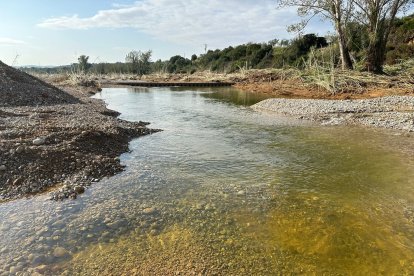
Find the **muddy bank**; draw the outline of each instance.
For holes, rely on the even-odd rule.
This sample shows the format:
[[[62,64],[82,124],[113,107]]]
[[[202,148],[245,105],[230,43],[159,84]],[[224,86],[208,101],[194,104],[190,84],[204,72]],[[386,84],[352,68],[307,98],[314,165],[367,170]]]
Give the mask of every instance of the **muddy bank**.
[[[275,112],[281,114],[296,117],[294,118],[309,120],[318,122],[324,125],[360,125],[398,130],[401,131],[414,132],[414,97],[410,96],[389,96],[372,99],[354,100],[333,100],[299,99],[268,99],[260,102],[252,106],[253,109],[258,110]]]
[[[4,65],[0,64],[1,79],[0,84],[0,97],[2,101],[0,107],[0,201],[12,199],[43,192],[55,187],[61,187],[50,196],[54,199],[74,198],[93,182],[97,182],[104,177],[113,175],[123,170],[123,166],[120,164],[119,155],[128,151],[128,142],[135,137],[152,133],[157,130],[152,130],[146,127],[147,123],[139,122],[128,122],[116,118],[119,114],[106,108],[102,101],[90,98],[90,90],[71,87],[57,88]]]

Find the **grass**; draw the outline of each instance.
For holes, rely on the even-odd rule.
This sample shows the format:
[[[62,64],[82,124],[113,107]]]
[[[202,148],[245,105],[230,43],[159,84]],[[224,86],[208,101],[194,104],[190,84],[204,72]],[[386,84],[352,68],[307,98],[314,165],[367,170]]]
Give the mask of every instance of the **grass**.
[[[98,74],[78,72],[74,72],[63,74],[42,74],[36,76],[58,85],[86,86],[87,87],[100,87],[103,82],[107,82],[119,80],[130,80],[179,82],[216,81],[223,82],[228,81],[240,84],[261,84],[265,83],[274,84],[282,83],[287,81],[293,83],[299,87],[307,87],[311,91],[318,90],[333,95],[344,93],[357,94],[362,94],[369,89],[404,89],[413,93],[414,81],[414,58],[406,60],[394,65],[388,65],[384,67],[385,74],[378,75],[367,72],[362,72],[357,70],[351,71],[344,71],[339,69],[334,66],[333,62],[324,60],[311,52],[308,59],[304,60],[305,68],[303,69],[294,68],[274,69],[258,69],[244,70],[234,73],[217,73],[209,71],[197,72],[193,74],[178,74],[156,73],[140,77],[132,74]]]
[[[413,90],[414,84],[414,59],[410,59],[395,65],[388,65],[384,67],[384,74],[373,74],[368,72],[364,72],[356,70],[350,71],[346,70],[346,71],[336,68],[330,64],[322,63],[319,61],[309,61],[307,67],[300,74],[306,84],[315,85],[326,90],[328,92],[333,94],[344,93],[362,93],[370,88],[376,88],[387,89],[391,88]]]

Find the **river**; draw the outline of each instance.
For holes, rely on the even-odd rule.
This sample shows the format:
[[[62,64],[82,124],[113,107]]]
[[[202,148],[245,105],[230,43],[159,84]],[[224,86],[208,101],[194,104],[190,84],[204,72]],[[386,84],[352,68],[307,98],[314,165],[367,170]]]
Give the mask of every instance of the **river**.
[[[353,127],[325,127],[272,114],[255,112],[248,106],[268,97],[260,94],[249,94],[230,88],[199,89],[171,88],[109,88],[94,96],[105,101],[109,108],[121,112],[121,119],[152,122],[150,127],[164,129],[158,133],[133,140],[130,145],[131,151],[120,158],[127,169],[122,173],[94,184],[79,199],[60,202],[49,201],[47,194],[0,204],[0,275],[18,274],[73,275],[262,275],[289,274],[363,275],[374,274],[414,274],[414,140],[409,136],[395,132]]]

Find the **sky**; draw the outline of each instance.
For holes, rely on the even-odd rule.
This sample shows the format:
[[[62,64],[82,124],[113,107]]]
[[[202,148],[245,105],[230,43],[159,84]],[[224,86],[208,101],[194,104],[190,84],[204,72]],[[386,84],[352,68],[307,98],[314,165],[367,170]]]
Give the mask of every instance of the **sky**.
[[[0,60],[10,65],[21,66],[28,65],[45,66],[70,64],[77,61],[77,57],[84,54],[90,57],[90,62],[113,62],[124,61],[126,54],[132,50],[153,51],[153,60],[161,59],[165,60],[175,55],[188,56],[204,53],[206,43],[208,49],[218,49],[251,42],[266,42],[276,38],[283,39],[295,36],[285,30],[287,26],[300,21],[295,9],[278,9],[274,0],[144,0],[137,1],[122,0],[0,0]],[[307,27],[306,32],[324,35],[331,29],[330,23],[315,19]]]

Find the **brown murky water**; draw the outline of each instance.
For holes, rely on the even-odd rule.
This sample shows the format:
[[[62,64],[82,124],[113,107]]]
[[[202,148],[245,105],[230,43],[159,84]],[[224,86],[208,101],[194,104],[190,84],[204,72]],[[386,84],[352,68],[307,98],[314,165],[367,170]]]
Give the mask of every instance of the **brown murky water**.
[[[151,121],[153,127],[165,129],[160,133],[131,142],[132,152],[124,155],[121,160],[128,166],[124,173],[92,186],[80,200],[58,203],[46,201],[46,196],[12,202],[0,205],[0,275],[32,273],[82,275],[250,275],[301,274],[350,275],[405,275],[414,273],[414,174],[413,137],[375,130],[338,127],[320,127],[276,116],[256,113],[244,106],[262,99],[262,95],[250,96],[232,89],[194,90],[156,89],[106,89],[100,95],[112,109],[120,110],[124,119]]]

